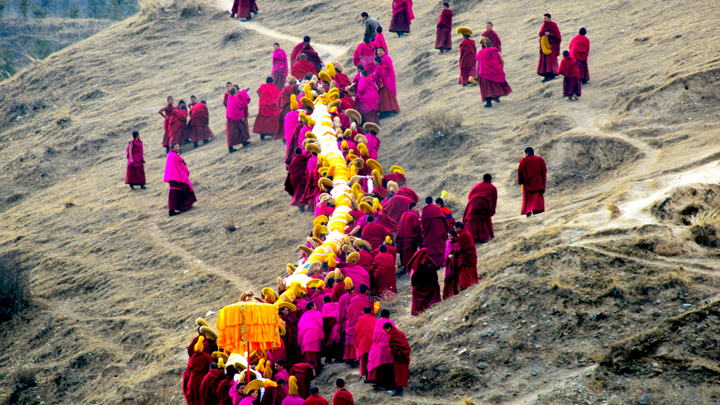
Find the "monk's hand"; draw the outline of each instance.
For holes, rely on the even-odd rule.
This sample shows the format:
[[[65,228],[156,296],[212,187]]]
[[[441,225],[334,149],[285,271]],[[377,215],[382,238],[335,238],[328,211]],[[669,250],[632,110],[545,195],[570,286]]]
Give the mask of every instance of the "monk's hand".
[[[550,35],[549,31],[545,31],[545,34],[543,35],[548,36]]]
[[[130,159],[130,164],[134,164],[134,160],[132,159]]]
[[[448,256],[451,260],[452,259],[454,258],[454,254],[453,256],[452,254]]]

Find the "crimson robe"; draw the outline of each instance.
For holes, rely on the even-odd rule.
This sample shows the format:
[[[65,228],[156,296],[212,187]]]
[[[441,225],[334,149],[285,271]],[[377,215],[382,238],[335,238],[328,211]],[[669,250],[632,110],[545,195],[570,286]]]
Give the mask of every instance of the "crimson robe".
[[[275,134],[278,127],[278,121],[281,110],[277,103],[281,91],[272,83],[264,83],[258,88],[257,93],[259,96],[259,112],[256,118],[253,129],[253,133],[261,134],[265,135],[270,134]]]
[[[375,68],[374,60],[376,52],[375,46],[371,43],[367,44],[365,42],[361,42],[357,47],[353,55],[353,63],[355,66],[362,65],[369,74],[371,74],[374,72]]]
[[[537,213],[545,211],[544,194],[546,186],[546,181],[547,169],[544,161],[540,156],[530,155],[520,160],[518,171],[518,184],[523,185],[523,202],[521,211],[521,215],[525,215],[530,212]]]
[[[288,167],[292,161],[292,160],[295,155],[295,149],[298,147],[296,146],[298,142],[300,132],[304,126],[303,122],[298,122],[295,127],[290,142],[287,143],[286,148],[286,152],[285,163]]]
[[[372,299],[365,294],[358,294],[352,298],[346,312],[346,328],[345,326],[346,342],[345,359],[356,359],[355,343],[356,335],[356,328],[358,320],[364,313],[364,308],[368,306],[373,307],[374,303]]]
[[[398,222],[400,221],[404,213],[409,210],[409,205],[412,201],[411,199],[403,196],[399,196],[395,195],[384,203],[383,204],[383,212],[395,221]]]
[[[146,181],[144,167],[145,160],[144,159],[143,141],[136,139],[131,140],[126,148],[127,166],[125,184],[134,185],[145,185]],[[130,163],[131,157],[133,162]],[[132,146],[132,153],[131,149]]]
[[[172,104],[169,104],[157,111],[162,114],[165,118],[163,123],[164,133],[162,144],[162,146],[170,146],[170,117],[174,108]]]
[[[399,222],[398,230],[395,243],[400,254],[401,265],[406,266],[417,250],[418,247],[421,242],[421,228],[419,215],[412,211],[406,211],[402,216]],[[398,197],[397,196],[392,198],[394,199]]]
[[[373,340],[373,333],[377,319],[371,314],[363,314],[358,320],[356,327],[355,340],[355,349],[357,358],[360,360],[360,378],[368,374],[367,366],[367,355],[371,348]]]
[[[410,33],[410,25],[413,18],[414,20],[413,5],[412,0],[394,0],[392,7],[392,17],[389,28],[389,32],[402,33]]]
[[[340,388],[334,395],[332,405],[354,405],[354,400],[352,394],[348,390],[344,388]]]
[[[188,124],[188,129],[189,137],[193,143],[194,142],[204,141],[214,136],[214,134],[208,126],[209,120],[209,114],[207,106],[202,103],[196,103],[190,110],[190,120]]]
[[[345,293],[346,295],[346,291],[344,283],[338,282],[333,286],[333,288],[331,298],[331,302],[339,302],[340,299]]]
[[[320,72],[322,70],[323,64],[317,52],[308,44],[300,52],[300,54],[305,54],[307,58],[306,60],[313,65],[316,72]],[[298,56],[298,62],[299,60],[299,54]]]
[[[410,274],[412,291],[412,301],[411,312],[412,316],[417,316],[435,304],[442,300],[440,290],[437,273],[433,267],[429,266],[432,263],[427,255],[427,249],[424,248],[417,251],[407,264],[408,272]]]
[[[459,84],[463,85],[469,83],[469,79],[476,71],[476,48],[475,41],[470,38],[464,38],[460,44],[460,60],[459,64],[460,74]]]
[[[318,394],[315,394],[311,395],[305,400],[304,405],[328,405],[328,401],[324,398]]]
[[[283,342],[286,349],[287,360],[286,363],[286,369],[291,369],[293,365],[300,361],[300,349],[297,341],[298,333],[298,318],[291,313],[291,315],[287,316],[280,314],[280,318],[285,322],[286,331],[286,335],[282,337]]]
[[[395,382],[398,387],[405,387],[408,385],[411,348],[405,334],[397,328],[393,328],[389,334],[388,346],[393,358],[393,366],[395,373]]]
[[[236,373],[232,372],[226,375],[224,380],[222,380],[218,386],[217,391],[218,403],[221,405],[232,405],[232,400],[229,394],[230,389],[235,389],[235,386],[233,378]]]
[[[309,62],[306,60],[299,60],[293,64],[291,71],[291,75],[300,81],[309,73],[313,75],[317,75],[317,71],[311,62]]]
[[[434,204],[428,204],[421,210],[421,221],[422,239],[423,243],[428,249],[428,255],[434,264],[439,267],[443,266],[445,248],[449,227],[444,214],[440,207]]]
[[[581,96],[581,74],[576,60],[571,56],[563,58],[560,65],[559,73],[564,76],[563,87],[563,97]]]
[[[210,365],[213,361],[212,357],[208,354],[201,351],[193,354],[188,361],[186,370],[183,374],[183,393],[189,405],[203,405],[204,399],[201,394],[200,386],[209,369]]]
[[[187,122],[187,111],[179,108],[177,108],[172,111],[170,121],[169,127],[170,133],[170,147],[173,143],[177,143],[181,146],[184,142],[183,138]]]
[[[290,63],[293,64],[298,60],[298,57],[305,45],[305,43],[301,42],[294,47],[291,53],[290,59]]]
[[[435,44],[435,49],[446,50],[452,49],[452,24],[453,14],[452,10],[447,9],[443,9],[436,27],[437,28]]]
[[[394,293],[397,293],[396,281],[396,273],[395,258],[391,254],[379,252],[375,257],[373,262],[372,281],[373,285],[372,288],[373,294],[379,295],[388,290]]]
[[[468,204],[465,209],[462,220],[464,227],[472,236],[476,242],[488,242],[494,238],[494,233],[492,221],[492,216],[495,214],[497,202],[497,189],[492,183],[483,181],[472,188],[468,197]]]
[[[291,375],[296,377],[297,381],[298,389],[298,394],[301,398],[306,399],[310,396],[310,384],[314,377],[314,369],[312,365],[308,363],[296,363],[292,368],[290,372]]]
[[[404,196],[411,199],[411,200],[416,203],[420,200],[419,199],[418,195],[410,188],[405,186],[399,188],[397,192],[396,191],[395,196]]]
[[[368,274],[369,275],[372,270],[372,263],[374,258],[371,253],[363,249],[358,251],[360,259],[355,263],[365,269]],[[368,288],[371,285],[367,284]]]
[[[576,60],[580,73],[580,77],[583,83],[584,83],[590,80],[589,72],[587,63],[590,49],[590,40],[584,35],[576,35],[571,41],[569,47],[569,51],[572,57]]]
[[[306,188],[307,174],[307,163],[312,155],[308,153],[304,153],[299,155],[294,156],[288,168],[288,171],[285,183],[285,189],[292,197],[290,205],[301,207],[305,205],[303,197]]]
[[[495,30],[489,31],[486,30],[482,35],[483,36],[487,39],[492,41],[493,45],[493,47],[497,48],[498,51],[501,52],[501,41]]]
[[[384,243],[386,237],[392,235],[385,228],[384,226],[376,222],[371,222],[366,224],[362,231],[361,238],[369,243],[374,250]]]
[[[280,113],[278,117],[278,122],[277,129],[273,138],[275,140],[285,139],[285,119],[287,115],[290,111],[291,97],[294,94],[298,94],[297,85],[285,85],[280,93],[276,102],[280,109]],[[287,145],[287,147],[291,147],[291,145]]]
[[[347,87],[351,85],[351,83],[348,77],[348,76],[341,72],[336,71],[336,75],[335,80],[337,86],[338,86],[339,90],[344,91]],[[346,98],[350,98],[349,94],[346,94]]]
[[[458,247],[455,253],[459,275],[459,285],[461,289],[466,289],[473,285],[478,283],[477,264],[477,254],[475,245],[472,236],[467,230],[463,229],[458,235]]]
[[[219,401],[217,395],[217,389],[221,381],[226,378],[223,369],[211,369],[205,376],[200,386],[201,397],[203,401],[202,403],[208,405],[218,405]]]
[[[540,46],[539,55],[539,59],[537,71],[538,75],[553,77],[558,74],[558,56],[560,55],[561,33],[556,23],[552,21],[546,21],[543,24],[539,33],[540,41],[542,41],[542,37],[545,36],[545,31],[549,31],[549,35],[548,40],[551,47],[551,55],[545,55],[542,50],[542,46]]]

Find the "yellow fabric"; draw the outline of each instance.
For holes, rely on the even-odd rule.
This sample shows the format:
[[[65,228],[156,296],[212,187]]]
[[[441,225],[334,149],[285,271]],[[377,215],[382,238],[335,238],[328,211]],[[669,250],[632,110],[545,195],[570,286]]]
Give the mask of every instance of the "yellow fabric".
[[[297,395],[298,393],[298,389],[297,380],[295,376],[290,376],[288,386],[289,384],[289,395]]]
[[[293,94],[292,96],[291,94],[291,100],[290,107],[292,111],[294,111],[298,109],[299,107],[297,99],[297,95]]]
[[[552,49],[547,36],[543,36],[541,39],[541,47],[543,54],[548,55],[552,54]]]
[[[279,332],[279,323],[278,306],[256,302],[242,302],[221,308],[216,325],[219,334],[217,342],[218,346],[230,351],[242,353],[254,350],[263,350],[281,347],[281,340]]]
[[[205,339],[205,337],[203,336],[199,336],[197,341],[193,348],[193,351],[196,352],[202,352],[203,350],[203,342]]]

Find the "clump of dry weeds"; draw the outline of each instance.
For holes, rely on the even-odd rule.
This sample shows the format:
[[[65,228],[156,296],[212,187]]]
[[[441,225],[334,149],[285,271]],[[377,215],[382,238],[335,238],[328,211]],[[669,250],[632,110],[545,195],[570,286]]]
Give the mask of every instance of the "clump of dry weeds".
[[[60,126],[70,121],[69,108],[67,105],[63,105],[58,111],[56,114],[55,121],[56,125]]]
[[[614,204],[610,203],[609,203],[605,205],[605,209],[609,211],[609,219],[613,220],[621,216],[621,212],[618,206]]]
[[[710,210],[700,212],[692,216],[690,220],[691,224],[691,232],[697,244],[704,246],[716,248],[720,245],[720,238],[718,234],[720,230],[720,207],[716,206]]]
[[[72,198],[66,198],[62,200],[63,205],[65,208],[69,208],[72,207],[76,205],[73,200]]]
[[[663,274],[660,278],[660,283],[663,287],[668,288],[681,287],[685,288],[689,286],[690,281],[689,277],[686,272],[682,267],[679,267],[678,270],[673,270]]]
[[[13,253],[6,253],[0,257],[0,322],[7,320],[27,306],[28,302],[28,286],[29,282],[27,273],[18,261],[17,256]]]
[[[423,126],[434,136],[439,138],[447,136],[451,136],[457,132],[462,126],[463,119],[461,114],[453,111],[439,109],[428,112],[423,115],[422,122]]]
[[[233,214],[228,214],[225,218],[225,219],[222,226],[224,230],[228,232],[228,233],[233,232],[238,229],[237,228],[236,222],[235,218]]]

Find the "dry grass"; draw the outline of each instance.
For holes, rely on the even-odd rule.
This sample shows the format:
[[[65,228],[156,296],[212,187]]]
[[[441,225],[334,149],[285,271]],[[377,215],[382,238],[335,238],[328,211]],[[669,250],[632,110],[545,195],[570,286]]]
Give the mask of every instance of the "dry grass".
[[[681,267],[679,267],[678,270],[673,270],[661,275],[660,280],[660,284],[662,287],[669,288],[679,287],[686,288],[690,285],[690,278],[685,270]]]
[[[458,112],[440,109],[437,109],[423,114],[422,119],[422,124],[428,131],[432,135],[439,138],[451,136],[457,132],[462,127],[463,119],[462,115]]]
[[[30,365],[26,364],[21,365],[17,364],[11,374],[11,380],[18,389],[23,389],[29,387],[35,386],[37,382],[37,370]]]
[[[18,313],[28,305],[28,275],[24,268],[20,265],[16,254],[11,252],[0,256],[0,322],[10,319],[14,315]]]
[[[462,401],[464,405],[475,405],[477,404],[466,396],[461,396],[460,398]]]
[[[566,280],[561,276],[557,274],[553,274],[550,281],[548,287],[550,291],[556,292],[560,296],[565,298],[569,298],[573,297],[574,293],[573,287],[571,283]]]
[[[64,208],[68,208],[72,207],[76,205],[73,200],[72,198],[66,198],[62,200],[62,205],[63,203]]]
[[[56,118],[55,121],[56,125],[62,125],[70,121],[69,108],[67,104],[66,104],[59,108],[56,114]]]
[[[618,206],[614,204],[610,203],[609,203],[605,205],[605,209],[608,210],[609,214],[609,219],[613,220],[621,216],[621,212]]]
[[[225,218],[223,223],[222,228],[229,233],[235,231],[239,228],[237,228],[236,220],[233,214],[228,214]]]

